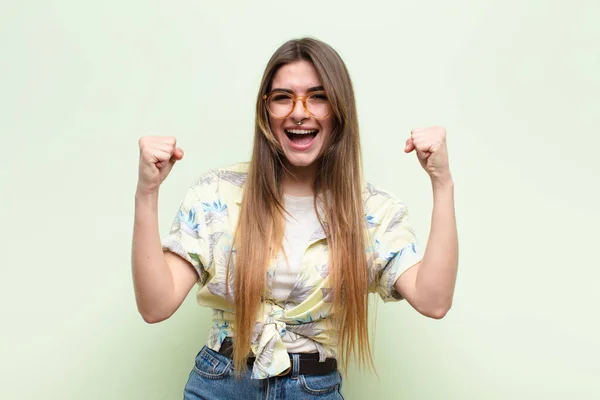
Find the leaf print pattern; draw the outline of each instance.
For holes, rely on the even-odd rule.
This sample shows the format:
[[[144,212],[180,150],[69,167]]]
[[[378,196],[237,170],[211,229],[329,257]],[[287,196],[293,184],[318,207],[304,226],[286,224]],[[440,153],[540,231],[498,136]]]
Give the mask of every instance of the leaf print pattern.
[[[201,270],[199,279],[201,284],[205,284],[207,280],[209,275],[207,271],[203,268]],[[194,260],[198,265],[202,265],[202,263],[200,259],[198,254],[194,253],[188,253],[190,259]]]
[[[292,343],[297,341],[300,339],[302,339],[302,337],[301,337],[295,333],[291,332],[290,330],[286,330],[286,332],[283,338],[287,342],[288,342]]]
[[[366,190],[368,196],[364,201],[364,203],[367,203],[372,197],[379,196],[389,199],[392,197],[386,192],[378,189],[370,183],[367,183]]]
[[[333,294],[333,288],[321,288],[321,289],[323,296],[323,301],[327,303],[331,303],[334,301]]]
[[[251,342],[257,342],[257,341],[263,330],[265,324],[261,322],[256,322],[254,327],[251,339]]]
[[[307,285],[308,279],[307,277],[302,277],[296,281],[292,289],[288,299],[290,301],[298,304],[304,302],[309,295],[314,291],[314,286]]]
[[[277,337],[272,337],[267,344],[262,350],[257,360],[258,363],[264,365],[264,364],[268,364],[272,358],[273,354],[274,348],[277,342]]]
[[[231,252],[231,264],[229,270],[230,275],[230,279],[232,279],[234,275],[233,276],[233,272],[235,269],[235,257],[236,251],[235,249],[231,250],[231,247],[228,245],[223,245],[222,251],[218,261],[218,264],[227,267],[227,266],[229,262],[230,254]]]
[[[226,290],[226,284],[225,275],[224,273],[221,280],[217,281],[213,279],[207,286],[208,289],[211,294],[226,300],[227,302],[232,303],[234,300],[234,291],[235,279],[234,268],[232,264],[232,267],[229,269],[228,290]],[[222,258],[228,258],[223,256]],[[225,297],[227,293],[227,298]]]
[[[191,185],[171,225],[168,236],[163,239],[163,248],[179,255],[193,264],[199,275],[197,299],[199,304],[213,308],[212,323],[208,333],[207,346],[217,351],[225,337],[234,335],[230,322],[236,318],[231,304],[234,292],[235,256],[229,271],[229,288],[225,287],[227,268],[230,253],[236,254],[231,247],[240,207],[239,201],[247,176],[248,163],[210,171],[199,178]],[[287,343],[307,340],[314,344],[321,360],[337,356],[338,326],[333,316],[334,291],[329,280],[329,246],[327,242],[327,225],[313,233],[302,257],[304,268],[295,282],[287,300],[278,304],[267,289],[262,299],[263,311],[256,316],[250,347],[256,358],[252,373],[252,379],[262,379],[277,376],[291,365],[283,337]],[[402,297],[394,289],[394,282],[405,270],[420,261],[421,256],[417,249],[414,231],[408,222],[406,207],[392,196],[368,183],[362,192],[366,224],[370,240],[365,249],[370,292],[378,293],[383,301],[399,301]],[[277,273],[278,263],[269,264],[266,279],[268,284]],[[317,207],[320,220],[326,220],[322,204]]]
[[[403,210],[398,211],[392,218],[388,225],[387,230],[386,228],[386,233],[391,232],[398,228],[401,224],[404,217],[406,213],[406,209],[401,209]]]
[[[326,278],[329,274],[329,265],[327,264],[323,264],[323,265],[314,267],[317,272],[322,279]]]
[[[266,286],[265,290],[266,290],[268,296],[271,296],[272,291],[273,283],[275,279],[275,275],[276,269],[274,268],[269,268],[266,273]]]
[[[218,327],[214,326],[212,326],[209,331],[209,334],[208,341],[212,343],[217,343],[218,341],[219,345],[221,342],[219,342],[219,333],[220,331]]]
[[[215,283],[217,282],[212,282],[208,283],[207,287],[211,294],[212,294],[219,297],[224,298],[226,297],[226,292],[225,281],[222,281],[222,282]]]
[[[198,227],[199,229],[200,224],[196,222],[196,210],[192,208],[187,214],[182,210],[180,208],[178,215],[179,219],[182,224],[179,225],[180,227],[185,233],[194,238],[199,238]]]
[[[309,243],[315,241],[321,240],[326,238],[326,234],[322,227],[321,227],[315,231],[311,236],[309,239]]]
[[[190,186],[194,189],[199,187],[200,186],[209,186],[218,180],[218,171],[214,170],[211,170],[205,174],[197,180]]]
[[[216,246],[219,239],[223,234],[223,232],[215,232],[209,235],[209,265],[212,265],[213,260],[214,256],[214,249]]]
[[[370,253],[368,256],[367,260],[368,268],[368,277],[369,285],[372,285],[379,273],[381,269],[381,263],[376,261],[378,257],[378,253]]]
[[[318,335],[323,332],[323,329],[319,328],[319,322],[311,322],[298,325],[292,325],[290,324],[286,326],[289,331],[301,336],[308,337],[313,337]]]
[[[368,228],[370,228],[378,226],[379,224],[377,221],[375,216],[371,215],[366,215],[366,220]]]
[[[220,171],[219,174],[219,178],[222,180],[238,187],[242,187],[244,184],[247,178],[247,173],[242,173],[231,171]]]
[[[277,343],[278,338],[274,336],[268,341],[266,346],[263,347],[257,356],[253,365],[252,376],[269,376],[268,366],[271,362],[273,358],[275,347]]]
[[[224,217],[228,216],[227,205],[221,202],[221,199],[217,199],[211,203],[202,203],[203,208],[205,216],[206,224],[210,226],[217,221],[222,221]]]
[[[169,235],[176,235],[180,236],[181,234],[181,221],[179,216],[181,211],[181,209],[180,209],[177,214],[177,215],[173,221],[170,228]]]

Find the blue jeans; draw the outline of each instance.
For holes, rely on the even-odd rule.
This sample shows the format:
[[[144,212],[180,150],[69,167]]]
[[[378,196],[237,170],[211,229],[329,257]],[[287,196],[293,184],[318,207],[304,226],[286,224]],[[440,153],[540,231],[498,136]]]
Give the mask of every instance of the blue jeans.
[[[196,357],[194,366],[184,390],[184,400],[196,400],[203,399],[212,400],[241,399],[245,400],[264,399],[272,400],[279,399],[294,400],[315,399],[326,400],[343,399],[341,392],[342,379],[340,373],[336,371],[326,375],[298,375],[298,355],[292,354],[292,371],[291,375],[266,379],[250,379],[250,370],[246,371],[238,380],[234,375],[232,360],[204,346]]]

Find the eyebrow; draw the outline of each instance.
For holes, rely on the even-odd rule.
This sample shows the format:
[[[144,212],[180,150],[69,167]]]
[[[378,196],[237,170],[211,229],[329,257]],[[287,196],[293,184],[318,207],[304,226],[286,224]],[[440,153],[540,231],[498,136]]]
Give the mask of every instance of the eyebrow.
[[[292,94],[294,94],[294,92],[293,91],[289,89],[279,88],[275,88],[270,91],[272,92],[284,92]],[[312,87],[307,90],[307,93],[318,91],[324,91],[324,87],[322,86],[314,86],[316,87]]]

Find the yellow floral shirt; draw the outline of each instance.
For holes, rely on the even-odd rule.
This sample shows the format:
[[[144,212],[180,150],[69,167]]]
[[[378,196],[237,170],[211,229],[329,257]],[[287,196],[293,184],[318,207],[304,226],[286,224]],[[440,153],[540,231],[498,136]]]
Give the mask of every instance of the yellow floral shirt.
[[[248,164],[242,163],[211,171],[202,176],[190,186],[172,225],[170,232],[162,241],[163,248],[173,252],[190,262],[199,274],[197,301],[199,305],[213,308],[213,319],[207,344],[211,349],[218,351],[224,338],[233,336],[234,311],[225,299],[225,278],[227,262],[239,214]],[[336,356],[336,333],[332,318],[332,305],[331,286],[328,276],[328,246],[325,234],[320,228],[311,236],[303,257],[301,270],[289,297],[283,304],[267,297],[258,313],[250,348],[256,357],[252,373],[252,378],[261,379],[278,375],[290,367],[290,359],[281,338],[288,332],[308,338],[314,342],[322,359]],[[421,260],[415,235],[409,223],[406,205],[368,183],[363,192],[367,224],[373,245],[365,249],[368,259],[369,293],[378,293],[384,302],[402,300],[401,296],[394,288],[394,283],[403,272]],[[267,269],[267,295],[277,266],[276,259],[271,261]],[[229,297],[233,293],[230,279]]]

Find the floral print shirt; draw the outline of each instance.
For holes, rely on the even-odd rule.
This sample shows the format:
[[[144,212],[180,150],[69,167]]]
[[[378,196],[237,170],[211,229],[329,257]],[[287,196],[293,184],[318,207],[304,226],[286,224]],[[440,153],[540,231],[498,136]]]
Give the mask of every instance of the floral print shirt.
[[[247,172],[248,163],[241,163],[204,174],[190,186],[171,227],[170,233],[162,240],[163,248],[177,254],[192,264],[199,274],[197,300],[199,304],[213,309],[213,316],[207,346],[217,352],[226,337],[233,336],[234,311],[225,298],[226,267],[239,214]],[[278,261],[272,259],[267,268],[267,295],[257,315],[250,347],[256,358],[253,365],[252,378],[261,379],[279,375],[290,367],[290,359],[281,338],[286,334],[299,335],[314,341],[322,360],[336,356],[336,332],[333,320],[331,284],[328,278],[328,245],[324,231],[318,228],[311,236],[303,257],[301,270],[289,297],[283,304],[268,297],[270,284]],[[387,193],[367,184],[363,192],[367,226],[372,242],[365,250],[368,260],[369,292],[378,294],[385,302],[403,299],[393,286],[397,278],[406,270],[421,260],[415,235],[410,225],[405,205]],[[230,278],[229,297],[234,292]]]

